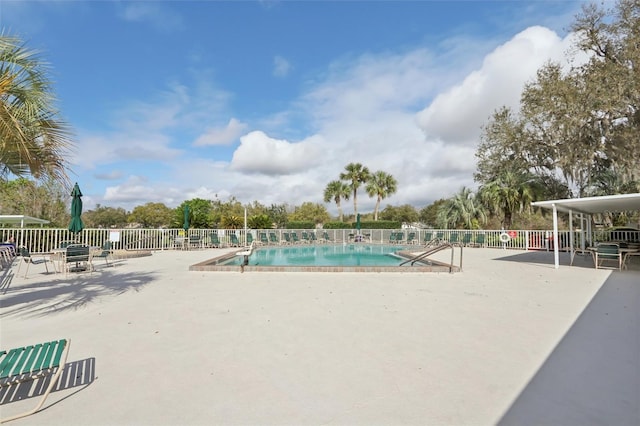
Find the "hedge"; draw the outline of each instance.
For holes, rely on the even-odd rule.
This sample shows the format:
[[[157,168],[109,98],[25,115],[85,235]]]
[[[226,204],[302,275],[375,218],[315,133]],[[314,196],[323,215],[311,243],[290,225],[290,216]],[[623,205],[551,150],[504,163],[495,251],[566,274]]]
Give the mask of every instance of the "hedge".
[[[401,223],[397,221],[361,221],[361,229],[401,229]],[[354,222],[349,223],[343,222],[328,222],[323,224],[323,229],[356,229],[356,223]]]
[[[289,229],[315,229],[315,223],[311,221],[290,221],[289,223],[288,221],[286,227]]]

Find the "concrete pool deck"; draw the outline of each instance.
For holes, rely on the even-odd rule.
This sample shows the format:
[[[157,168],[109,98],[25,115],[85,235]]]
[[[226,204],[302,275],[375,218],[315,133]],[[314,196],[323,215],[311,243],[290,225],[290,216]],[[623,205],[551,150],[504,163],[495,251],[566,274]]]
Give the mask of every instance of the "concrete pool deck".
[[[6,272],[0,290],[0,336],[3,349],[66,337],[72,341],[63,388],[52,393],[40,412],[9,425],[177,425],[382,425],[603,424],[628,425],[640,423],[640,268],[637,263],[625,271],[595,270],[590,258],[578,256],[574,267],[568,267],[568,255],[561,254],[561,268],[553,269],[553,253],[487,249],[465,249],[462,273],[256,273],[188,271],[189,266],[237,249],[211,249],[196,251],[156,251],[152,256],[118,261],[111,268],[99,263],[97,272],[68,276],[44,273],[43,265],[32,265],[28,279]],[[2,418],[35,405],[34,398],[0,405]]]

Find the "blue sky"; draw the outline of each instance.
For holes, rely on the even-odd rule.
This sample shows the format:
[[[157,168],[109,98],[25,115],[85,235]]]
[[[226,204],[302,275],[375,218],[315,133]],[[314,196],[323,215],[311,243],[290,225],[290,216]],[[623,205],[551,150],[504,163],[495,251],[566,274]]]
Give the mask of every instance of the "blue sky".
[[[494,110],[504,105],[517,107],[521,88],[546,61],[565,59],[572,35],[566,32],[584,1],[333,1],[194,1],[52,1],[40,2],[0,0],[0,25],[6,33],[20,36],[49,63],[62,117],[73,126],[76,144],[71,179],[81,184],[86,208],[105,206],[131,208],[149,202],[161,202],[173,207],[192,197],[227,200],[232,195],[242,202],[283,203],[322,202],[323,189],[351,162],[361,162],[372,171],[383,170],[397,178],[399,191],[381,204],[425,206],[437,199],[449,197],[463,186],[474,187],[475,151],[482,126]],[[372,211],[375,201],[359,191],[359,212]],[[327,204],[333,214],[336,205]]]

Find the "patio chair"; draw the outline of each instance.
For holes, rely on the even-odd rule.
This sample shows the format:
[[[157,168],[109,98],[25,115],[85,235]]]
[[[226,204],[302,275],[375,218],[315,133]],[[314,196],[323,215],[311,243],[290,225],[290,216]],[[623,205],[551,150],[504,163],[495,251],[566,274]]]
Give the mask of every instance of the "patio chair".
[[[603,263],[607,261],[616,263],[617,267],[620,271],[622,269],[623,261],[622,252],[621,254],[619,245],[615,244],[599,244],[596,248],[594,252],[594,256],[595,268],[597,269],[601,268]]]
[[[414,244],[418,241],[415,240],[416,234],[415,232],[410,232],[407,237],[406,243],[409,244]]]
[[[210,246],[212,247],[219,248],[221,245],[218,235],[216,232],[212,232],[209,234],[210,240]]]
[[[253,242],[253,236],[251,232],[247,232],[246,237],[246,245],[251,246]]]
[[[268,245],[269,244],[269,240],[266,233],[260,233],[260,243],[264,245]]]
[[[640,258],[640,251],[632,251],[630,252],[624,253],[622,265],[623,268],[628,268],[627,263],[630,263],[633,258],[636,257]]]
[[[202,236],[198,235],[191,235],[190,237],[189,235],[188,246],[190,248],[201,248],[203,243],[202,240]]]
[[[426,246],[427,245],[433,240],[433,232],[426,232],[424,233],[423,242]]]
[[[459,234],[458,232],[454,232],[450,234],[449,239],[449,243],[452,244],[458,244],[459,240]]]
[[[310,243],[310,241],[308,233],[303,231],[301,235],[302,242],[306,243]]]
[[[292,243],[296,244],[300,243],[300,240],[296,232],[292,232],[291,235]]]
[[[323,231],[322,241],[323,240],[325,242],[331,242],[331,239],[328,232],[327,231]]]
[[[11,244],[0,244],[0,259],[2,263],[2,268],[6,267],[10,267],[12,265],[15,258],[15,247]]]
[[[49,380],[48,385],[34,409],[5,418],[0,419],[0,423],[6,422],[31,415],[40,409],[61,375],[65,365],[70,345],[70,339],[61,339],[61,340],[6,350],[0,350],[0,386],[2,395],[8,395],[11,387],[20,386],[21,383],[34,380],[42,380],[35,389],[41,391]]]
[[[291,238],[290,233],[286,232],[284,233],[283,234],[284,240],[285,240],[284,244],[292,244],[292,242]]]
[[[269,232],[269,242],[275,244],[279,244],[279,240],[275,233],[271,232],[270,234]]]
[[[112,253],[112,245],[110,241],[106,241],[101,247],[100,249],[92,254],[92,259],[91,264],[93,267],[93,259],[99,258],[103,258],[105,260],[106,266],[112,266],[109,262],[109,257]]]
[[[230,234],[231,247],[240,247],[240,243],[236,234],[235,233],[231,233],[233,234]]]
[[[93,269],[92,262],[91,264],[92,259],[90,247],[85,245],[68,245],[64,254],[64,260],[62,263],[65,273],[83,271],[87,271],[91,272]]]
[[[24,247],[19,247],[20,255],[23,260],[19,262],[18,267],[16,274],[20,273],[20,269],[23,262],[26,264],[26,270],[25,268],[24,278],[27,278],[28,271],[31,264],[37,265],[44,264],[47,273],[49,273],[47,264],[51,260],[43,256],[37,259],[33,257],[28,248]]]

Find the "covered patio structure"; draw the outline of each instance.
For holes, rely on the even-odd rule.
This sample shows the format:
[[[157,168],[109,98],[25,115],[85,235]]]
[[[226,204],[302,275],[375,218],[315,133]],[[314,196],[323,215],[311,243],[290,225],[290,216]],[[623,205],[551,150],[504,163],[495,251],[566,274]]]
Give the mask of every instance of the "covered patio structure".
[[[587,235],[591,235],[591,216],[598,213],[628,211],[640,210],[640,193],[633,193],[631,194],[624,194],[604,196],[578,198],[532,202],[532,206],[552,209],[553,213],[553,227],[554,259],[555,269],[559,268],[559,256],[558,223],[557,217],[558,211],[568,213],[569,215],[569,224],[570,236],[569,241],[572,262],[575,254],[573,232],[573,213],[580,214],[581,229],[584,229],[583,221],[586,220]],[[581,238],[580,245],[583,250],[585,249],[585,239]]]
[[[41,226],[50,223],[50,221],[43,219],[35,218],[30,216],[22,215],[0,215],[0,225],[3,227],[8,224],[9,225],[19,225],[20,228],[24,228],[26,224],[27,225],[39,224]]]
[[[26,227],[30,225],[39,225],[40,227],[51,222],[48,220],[42,219],[24,215],[0,215],[0,229],[9,228],[18,228],[21,230]],[[20,232],[20,237],[14,242],[20,246],[24,245],[24,236],[23,232]],[[4,231],[2,234],[3,240],[7,238]]]

